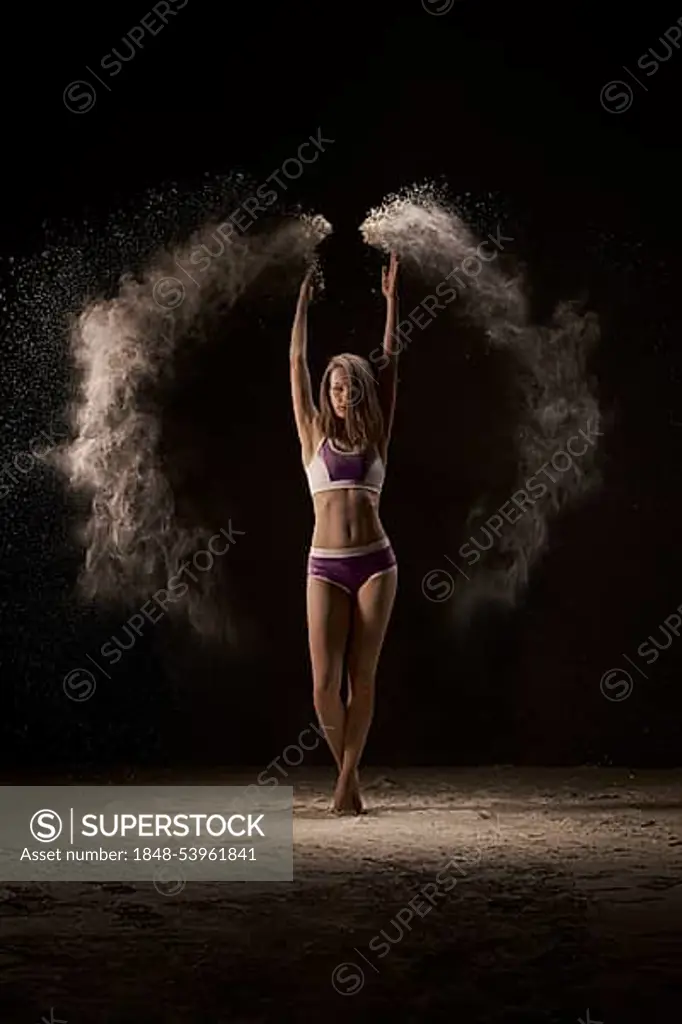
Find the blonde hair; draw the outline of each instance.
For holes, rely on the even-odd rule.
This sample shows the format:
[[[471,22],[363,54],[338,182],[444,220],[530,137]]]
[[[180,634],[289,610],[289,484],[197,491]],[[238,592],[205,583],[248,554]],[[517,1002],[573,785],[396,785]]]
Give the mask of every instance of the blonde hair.
[[[324,436],[340,442],[353,449],[377,447],[383,440],[384,422],[376,387],[376,383],[367,360],[352,353],[342,353],[331,358],[324,372],[320,387],[319,416],[321,429]],[[337,418],[333,410],[330,397],[330,377],[335,368],[342,370],[348,381],[349,395],[344,419]]]

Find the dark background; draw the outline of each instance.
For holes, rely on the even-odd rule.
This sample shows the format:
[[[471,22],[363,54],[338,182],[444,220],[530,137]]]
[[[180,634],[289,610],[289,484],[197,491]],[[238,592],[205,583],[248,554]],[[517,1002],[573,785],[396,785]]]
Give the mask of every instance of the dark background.
[[[680,640],[659,656],[625,701],[607,701],[598,688],[603,672],[622,664],[682,601],[679,552],[681,411],[679,329],[679,99],[682,53],[675,51],[621,114],[600,105],[601,87],[635,63],[681,15],[673,8],[524,7],[456,1],[451,12],[437,18],[419,5],[260,7],[237,11],[191,0],[98,95],[94,109],[77,116],[63,106],[63,89],[111,50],[150,8],[15,10],[7,15],[2,230],[3,256],[40,251],[46,223],[95,219],[170,179],[190,188],[203,177],[242,168],[261,182],[319,128],[335,144],[295,183],[288,198],[327,216],[336,232],[325,248],[326,300],[312,313],[311,346],[316,374],[334,351],[351,347],[366,354],[381,341],[380,262],[363,248],[356,227],[387,193],[429,178],[445,183],[454,197],[494,195],[517,227],[515,247],[527,269],[536,316],[545,318],[558,300],[585,294],[602,321],[602,339],[591,363],[608,429],[602,445],[603,487],[591,500],[553,522],[548,552],[535,570],[524,604],[510,615],[482,614],[464,635],[452,629],[452,609],[426,601],[420,582],[466,539],[458,529],[474,496],[468,484],[495,453],[480,437],[494,438],[497,410],[489,373],[470,374],[463,358],[439,364],[427,333],[404,357],[391,467],[381,511],[401,563],[399,595],[380,671],[377,715],[365,758],[373,763],[680,763]],[[313,719],[305,624],[304,564],[312,523],[289,405],[286,356],[289,322],[281,321],[281,346],[250,380],[215,375],[215,391],[201,400],[216,411],[230,394],[225,466],[240,483],[228,515],[245,534],[234,551],[235,593],[250,639],[237,654],[203,648],[181,629],[152,628],[83,705],[65,699],[63,676],[126,620],[69,605],[79,557],[68,541],[72,512],[55,479],[35,472],[1,502],[3,757],[9,765],[266,764]],[[55,337],[51,387],[30,352],[3,372],[3,463],[62,406],[70,375],[63,337]]]

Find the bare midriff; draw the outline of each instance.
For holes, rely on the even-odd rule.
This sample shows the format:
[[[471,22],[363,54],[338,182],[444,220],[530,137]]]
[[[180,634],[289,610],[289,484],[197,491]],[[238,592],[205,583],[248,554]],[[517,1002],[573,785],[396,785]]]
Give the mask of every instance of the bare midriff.
[[[311,546],[318,548],[336,549],[351,548],[367,545],[384,537],[385,533],[378,514],[379,494],[368,490],[356,488],[345,488],[319,492],[314,496],[315,524]]]

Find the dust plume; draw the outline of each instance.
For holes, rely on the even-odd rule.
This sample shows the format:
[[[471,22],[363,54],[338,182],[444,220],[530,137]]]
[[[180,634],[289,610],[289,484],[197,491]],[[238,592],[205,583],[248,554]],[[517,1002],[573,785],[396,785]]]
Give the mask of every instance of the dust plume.
[[[559,303],[548,325],[530,323],[529,306],[522,273],[510,269],[514,240],[498,229],[482,242],[434,190],[426,187],[388,198],[382,206],[370,212],[360,229],[366,243],[384,252],[396,251],[402,264],[409,265],[439,295],[439,282],[455,293],[457,301],[439,316],[451,318],[454,344],[456,319],[463,315],[479,328],[490,347],[512,353],[516,373],[520,415],[516,428],[516,484],[495,503],[476,503],[469,512],[467,530],[497,511],[502,502],[525,488],[527,480],[564,447],[569,438],[583,430],[600,436],[600,411],[587,368],[587,358],[599,336],[598,319],[574,302]],[[455,612],[466,621],[481,602],[515,604],[524,592],[532,568],[548,545],[549,524],[559,511],[583,498],[599,482],[595,443],[566,471],[547,484],[544,492],[513,524],[509,522],[491,540],[492,550],[482,558],[476,551],[476,563],[464,563],[469,580],[457,578]]]
[[[69,343],[77,374],[77,393],[71,409],[72,438],[49,456],[65,476],[69,490],[81,499],[85,512],[81,538],[85,553],[79,588],[84,596],[99,603],[129,604],[145,600],[164,586],[216,531],[228,527],[228,508],[222,522],[204,523],[181,509],[163,454],[164,413],[178,381],[179,365],[190,366],[194,355],[220,329],[223,347],[229,347],[232,318],[254,295],[263,294],[263,282],[285,284],[315,257],[316,247],[332,228],[322,217],[299,216],[250,237],[224,231],[224,225],[208,224],[179,248],[162,250],[138,276],[124,274],[115,297],[93,299],[72,324]],[[181,602],[168,609],[186,617],[199,634],[235,639],[228,603],[216,592],[224,573],[202,572]]]

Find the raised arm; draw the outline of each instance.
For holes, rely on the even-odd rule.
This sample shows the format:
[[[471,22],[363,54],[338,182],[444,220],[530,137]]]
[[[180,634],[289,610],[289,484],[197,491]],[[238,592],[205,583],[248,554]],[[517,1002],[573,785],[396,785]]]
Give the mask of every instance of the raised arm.
[[[307,271],[301,286],[291,335],[290,354],[290,372],[293,406],[296,425],[302,449],[304,463],[309,462],[313,454],[315,439],[315,425],[317,413],[312,394],[312,389],[307,360],[307,311],[312,292],[313,267]]]
[[[397,279],[398,263],[396,253],[391,253],[389,266],[382,268],[382,291],[386,299],[386,320],[383,345],[384,367],[379,374],[379,399],[384,419],[384,427],[385,431],[384,444],[387,449],[392,429],[397,391],[397,364],[399,349],[396,337],[397,311]]]

